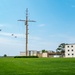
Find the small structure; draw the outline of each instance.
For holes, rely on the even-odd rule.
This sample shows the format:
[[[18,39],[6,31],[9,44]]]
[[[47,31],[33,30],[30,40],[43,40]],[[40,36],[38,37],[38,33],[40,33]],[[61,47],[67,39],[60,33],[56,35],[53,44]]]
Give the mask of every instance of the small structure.
[[[29,50],[28,52],[28,56],[37,56],[37,51],[35,50]],[[26,56],[26,52],[20,52],[20,56]]]
[[[24,52],[20,52],[20,56],[26,56],[26,53]]]
[[[42,53],[42,57],[48,57],[48,53],[46,52],[44,53]]]
[[[35,50],[29,50],[28,55],[31,56],[37,56],[37,51]]]
[[[63,55],[60,53],[48,53],[48,57],[61,57]]]
[[[73,44],[71,44],[65,45],[65,57],[75,57],[75,43]]]

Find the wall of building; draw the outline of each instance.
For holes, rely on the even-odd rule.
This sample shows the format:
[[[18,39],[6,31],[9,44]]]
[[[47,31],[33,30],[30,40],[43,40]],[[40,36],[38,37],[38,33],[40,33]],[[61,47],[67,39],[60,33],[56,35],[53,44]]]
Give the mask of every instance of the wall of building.
[[[33,50],[29,50],[28,52],[28,56],[37,56],[37,51]],[[26,53],[24,52],[20,52],[20,56],[26,56]]]
[[[26,56],[26,53],[24,52],[20,52],[20,56]]]
[[[42,53],[42,57],[48,57],[48,53]]]
[[[68,44],[70,45],[65,45],[65,57],[75,57],[75,44]]]
[[[33,50],[31,50],[28,52],[29,56],[37,56],[37,51]]]

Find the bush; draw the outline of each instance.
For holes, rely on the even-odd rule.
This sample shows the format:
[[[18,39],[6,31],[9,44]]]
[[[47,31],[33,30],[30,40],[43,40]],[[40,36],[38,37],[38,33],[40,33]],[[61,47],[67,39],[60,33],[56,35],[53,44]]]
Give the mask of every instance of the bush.
[[[13,58],[38,58],[38,56],[16,56]]]

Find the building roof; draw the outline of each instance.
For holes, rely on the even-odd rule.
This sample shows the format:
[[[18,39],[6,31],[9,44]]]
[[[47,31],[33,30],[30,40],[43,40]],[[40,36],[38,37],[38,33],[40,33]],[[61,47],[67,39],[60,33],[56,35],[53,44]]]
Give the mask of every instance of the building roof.
[[[68,45],[75,45],[75,43],[71,43],[69,44],[65,44]]]
[[[48,53],[48,55],[62,55],[62,53]]]

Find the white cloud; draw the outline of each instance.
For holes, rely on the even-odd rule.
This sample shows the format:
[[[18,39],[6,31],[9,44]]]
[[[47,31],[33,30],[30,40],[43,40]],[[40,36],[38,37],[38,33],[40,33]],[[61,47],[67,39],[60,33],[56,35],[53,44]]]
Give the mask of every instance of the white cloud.
[[[7,36],[11,36],[11,33],[4,32],[0,32],[0,35]]]
[[[47,25],[44,24],[40,24],[39,27],[43,27]]]
[[[57,34],[53,35],[50,35],[48,38],[48,39],[37,36],[29,36],[29,40],[28,49],[31,50],[40,50],[44,49],[49,50],[55,50],[58,46],[59,44],[63,42],[66,43],[74,43],[75,41],[75,37],[70,35],[62,34]],[[11,36],[12,33],[2,32],[0,32],[0,35],[4,35],[2,36],[3,38],[0,37],[0,49],[1,51],[5,49],[6,50],[8,50],[6,52],[8,53],[9,52],[11,55],[13,51],[13,55],[14,54],[18,53],[18,55],[20,51],[25,51],[25,39],[23,40],[19,39],[19,40],[13,38],[3,37],[4,36]],[[13,34],[20,38],[25,38],[25,34]],[[11,52],[8,51],[10,51],[11,49]]]
[[[58,41],[61,43],[63,43],[60,41],[63,41],[65,43],[75,43],[75,36],[71,35],[63,34],[58,34],[54,35],[50,35],[50,38],[53,39],[53,37],[55,42]],[[56,40],[57,39],[59,40]]]
[[[29,39],[32,40],[38,41],[42,39],[41,38],[36,36],[30,36]]]
[[[53,34],[55,35],[50,35],[50,37],[55,38],[68,38],[68,35],[64,34]]]
[[[15,39],[13,38],[4,37],[0,37],[0,44],[9,45],[13,46],[12,45],[12,44],[17,45],[15,44],[19,44],[22,43],[20,44],[24,43],[24,41]]]
[[[19,38],[25,38],[25,34],[13,34]]]
[[[16,36],[19,38],[25,38],[25,34],[23,34],[15,33],[15,34],[6,32],[0,32],[0,35],[5,36],[12,36],[12,35],[13,34],[13,36]]]
[[[21,50],[25,50],[24,47],[25,49],[25,45],[24,41],[13,39],[2,37],[0,37],[0,55],[6,54],[11,56],[12,55],[19,55],[19,54]]]
[[[4,27],[6,25],[0,24],[0,27]]]

